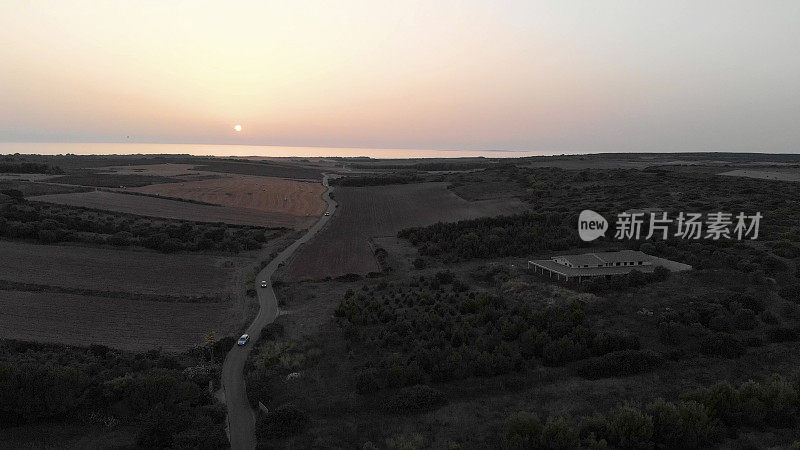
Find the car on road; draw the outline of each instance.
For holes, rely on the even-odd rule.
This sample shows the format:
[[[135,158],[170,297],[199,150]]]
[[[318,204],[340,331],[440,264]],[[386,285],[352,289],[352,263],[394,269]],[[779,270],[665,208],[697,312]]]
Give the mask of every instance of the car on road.
[[[267,287],[267,281],[263,280],[262,280],[260,284],[262,289]]]
[[[330,216],[330,212],[327,212],[327,211],[323,214],[326,216]]]
[[[239,346],[243,346],[245,345],[249,342],[249,338],[250,339],[248,334],[243,334],[239,339],[237,342],[238,347]]]

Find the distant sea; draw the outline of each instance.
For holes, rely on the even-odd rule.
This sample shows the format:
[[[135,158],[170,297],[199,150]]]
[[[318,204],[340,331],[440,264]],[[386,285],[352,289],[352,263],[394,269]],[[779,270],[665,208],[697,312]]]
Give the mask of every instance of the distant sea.
[[[95,155],[170,154],[186,154],[199,156],[282,157],[360,157],[383,158],[439,158],[482,157],[495,158],[551,155],[555,153],[527,151],[476,151],[442,150],[398,149],[365,148],[311,147],[261,146],[241,145],[159,144],[133,143],[0,143],[0,154],[40,154],[53,155],[62,154]]]

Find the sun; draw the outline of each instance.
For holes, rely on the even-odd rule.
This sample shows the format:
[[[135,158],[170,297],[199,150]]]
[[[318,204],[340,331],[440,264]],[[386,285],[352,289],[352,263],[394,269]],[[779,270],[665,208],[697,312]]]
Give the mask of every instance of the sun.
[[[236,132],[241,132],[242,130],[242,126],[238,124],[233,127]]]

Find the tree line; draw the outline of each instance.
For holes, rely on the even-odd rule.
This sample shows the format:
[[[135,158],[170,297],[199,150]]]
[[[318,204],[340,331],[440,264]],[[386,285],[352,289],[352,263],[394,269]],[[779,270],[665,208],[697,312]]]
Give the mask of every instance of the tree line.
[[[257,249],[268,239],[266,230],[262,228],[182,221],[161,220],[33,202],[19,202],[0,205],[0,238],[33,240],[45,244],[64,242],[78,242],[101,245],[112,245],[121,247],[139,246],[163,252],[210,250],[232,252]]]
[[[164,354],[158,351],[135,354],[96,345],[86,348],[80,348],[2,340],[0,344],[0,421],[4,426],[43,423],[101,424],[107,426],[119,424],[134,425],[137,430],[137,445],[146,448],[225,448],[228,444],[225,429],[225,409],[208,390],[209,381],[217,378],[216,372],[203,365],[201,360]]]
[[[534,411],[519,411],[507,419],[505,442],[511,448],[555,449],[578,448],[623,448],[627,449],[670,448],[701,449],[717,445],[728,439],[724,447],[755,448],[755,444],[747,439],[736,442],[746,432],[782,429],[786,430],[799,425],[800,399],[800,377],[789,380],[777,375],[763,382],[749,381],[736,385],[724,381],[707,388],[685,391],[677,403],[658,399],[644,405],[629,403],[621,404],[605,414],[597,413],[575,419],[566,414],[555,414],[542,421]],[[789,438],[786,448],[799,448],[800,444],[796,439]]]
[[[65,172],[59,167],[42,163],[24,162],[18,162],[0,161],[0,173],[36,174],[62,174]]]

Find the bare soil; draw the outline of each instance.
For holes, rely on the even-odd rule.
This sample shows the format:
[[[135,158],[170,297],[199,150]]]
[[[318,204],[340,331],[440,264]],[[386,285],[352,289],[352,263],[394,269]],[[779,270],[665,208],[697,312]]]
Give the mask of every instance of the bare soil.
[[[0,241],[0,254],[2,258],[0,269],[0,279],[17,282],[106,291],[119,291],[152,294],[191,295],[203,296],[214,295],[224,296],[234,288],[238,289],[237,279],[242,277],[237,273],[255,263],[253,257],[200,255],[196,254],[164,254],[148,251],[96,248],[72,246],[46,245]]]
[[[319,279],[329,276],[333,277],[349,273],[363,274],[380,270],[373,255],[374,251],[369,241],[370,237],[393,236],[402,228],[428,225],[441,221],[446,222],[488,216],[517,213],[527,208],[522,202],[513,198],[494,199],[470,202],[459,197],[447,189],[446,183],[421,183],[417,184],[364,187],[348,187],[335,189],[334,195],[339,207],[328,226],[292,260],[283,276],[288,281],[298,281],[306,279]]]
[[[39,196],[35,200],[45,202],[126,213],[152,217],[186,220],[202,222],[220,222],[232,224],[268,227],[306,228],[315,218],[277,212],[267,213],[259,210],[236,207],[207,205],[153,197],[103,191],[91,191],[79,193],[47,195]]]
[[[143,351],[160,347],[167,351],[179,352],[203,343],[203,337],[212,329],[220,336],[235,333],[237,326],[237,318],[227,304],[209,303],[174,303],[126,300],[122,299],[63,294],[11,291],[0,291],[0,337],[5,338],[85,346],[91,344],[100,344],[132,351]]]

